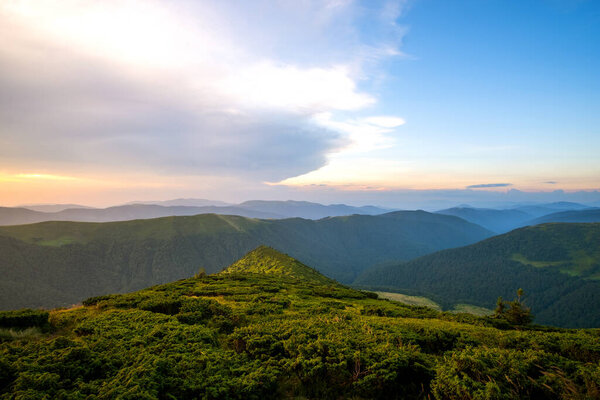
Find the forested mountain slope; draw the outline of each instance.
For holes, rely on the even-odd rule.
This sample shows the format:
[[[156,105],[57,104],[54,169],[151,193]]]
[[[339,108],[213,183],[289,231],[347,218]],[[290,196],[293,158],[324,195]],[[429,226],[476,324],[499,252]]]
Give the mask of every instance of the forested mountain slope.
[[[532,326],[512,326],[500,318],[480,318],[466,314],[455,315],[378,299],[374,294],[356,291],[333,282],[289,275],[308,267],[270,250],[261,264],[269,266],[272,260],[278,260],[279,270],[261,269],[260,250],[238,263],[237,272],[191,278],[123,295],[107,295],[86,300],[82,307],[41,312],[0,312],[0,399],[24,398],[157,399],[343,399],[415,399],[420,398],[453,399],[480,398],[529,399],[596,398],[600,390],[598,330],[563,330]]]
[[[392,265],[367,271],[355,281],[356,285],[413,292],[433,299],[448,307],[458,303],[469,303],[493,309],[497,296],[511,297],[517,288],[524,288],[529,295],[527,301],[540,323],[571,327],[600,327],[600,224],[545,224],[537,226],[523,228],[465,247],[441,251],[398,265]]]
[[[456,207],[438,211],[440,214],[457,216],[468,221],[479,225],[497,233],[503,233],[525,225],[534,217],[530,214],[519,210],[507,209],[500,210],[496,209],[475,208],[467,207]]]
[[[536,219],[530,222],[533,224],[538,224],[552,222],[577,222],[581,223],[592,222],[600,222],[600,208],[593,208],[591,209],[566,211],[550,214]]]
[[[374,216],[359,215],[312,220],[299,219],[269,220],[250,219],[237,216],[205,215],[105,223],[48,222],[30,225],[0,227],[0,272],[4,278],[0,282],[0,308],[9,309],[22,307],[61,306],[76,303],[89,296],[112,292],[125,292],[190,276],[203,267],[208,273],[218,272],[251,249],[263,244],[280,249],[332,278],[349,283],[368,266],[391,260],[407,260],[441,249],[473,243],[491,235],[487,230],[458,218],[420,212],[397,212]]]

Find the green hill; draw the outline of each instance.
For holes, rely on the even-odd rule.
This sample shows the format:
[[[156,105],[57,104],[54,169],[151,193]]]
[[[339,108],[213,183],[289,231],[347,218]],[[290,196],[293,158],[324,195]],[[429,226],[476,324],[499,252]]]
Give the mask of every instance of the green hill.
[[[303,264],[297,260],[285,254],[280,253],[272,248],[265,246],[259,246],[258,248],[250,252],[240,259],[222,271],[221,274],[228,274],[251,273],[281,275],[327,284],[335,283],[336,282],[324,276],[314,269]]]
[[[127,294],[102,296],[86,300],[82,307],[49,311],[0,312],[0,398],[105,399],[342,399],[391,399],[422,398],[451,399],[482,398],[525,399],[595,398],[600,391],[598,330],[563,330],[532,326],[513,327],[498,319],[448,313],[377,299],[374,294],[357,291],[337,284],[289,275],[289,271],[307,272],[306,267],[268,248],[260,248],[233,266],[239,271],[186,279]],[[272,262],[282,266],[275,275]]]
[[[0,255],[0,310],[24,307],[39,307],[68,306],[90,296],[113,292],[126,292],[191,276],[203,268],[209,273],[218,272],[261,244],[275,247],[306,264],[313,266],[322,274],[348,284],[367,267],[391,260],[407,260],[442,249],[473,243],[491,235],[487,230],[458,218],[421,212],[395,212],[377,216],[358,215],[311,220],[297,218],[281,220],[263,220],[211,214],[104,223],[49,222],[0,228]]]
[[[497,296],[510,298],[517,288],[524,288],[528,294],[527,303],[532,308],[538,322],[551,325],[573,327],[600,327],[600,224],[547,224],[523,228],[465,247],[441,251],[398,265],[391,265],[367,271],[355,281],[355,285],[424,296],[442,304],[446,310],[459,303],[466,303],[493,309]]]

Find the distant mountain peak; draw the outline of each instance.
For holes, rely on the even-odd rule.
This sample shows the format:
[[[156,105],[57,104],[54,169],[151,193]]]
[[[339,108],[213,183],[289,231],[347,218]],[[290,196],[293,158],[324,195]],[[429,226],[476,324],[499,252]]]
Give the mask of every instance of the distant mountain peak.
[[[243,257],[222,271],[223,274],[234,273],[254,273],[280,275],[315,281],[321,283],[336,283],[335,281],[322,275],[314,269],[287,255],[267,246],[262,245],[248,253]]]

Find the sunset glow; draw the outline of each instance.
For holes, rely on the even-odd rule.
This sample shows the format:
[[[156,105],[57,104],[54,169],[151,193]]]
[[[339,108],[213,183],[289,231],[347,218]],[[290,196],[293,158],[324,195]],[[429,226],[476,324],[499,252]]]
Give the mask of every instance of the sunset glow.
[[[149,195],[165,199],[180,196],[244,200],[252,196],[287,199],[296,196],[343,201],[348,191],[465,190],[548,192],[557,191],[600,191],[600,127],[599,52],[591,38],[599,34],[596,5],[585,1],[566,7],[560,2],[543,2],[533,8],[515,3],[510,10],[501,2],[426,5],[420,0],[371,2],[319,1],[245,4],[214,2],[14,0],[0,4],[0,172],[0,205],[17,205],[31,195],[49,202],[72,202],[74,197],[95,204],[129,201]],[[483,26],[494,25],[495,36]],[[465,23],[463,15],[474,16]],[[381,202],[393,204],[388,196]]]

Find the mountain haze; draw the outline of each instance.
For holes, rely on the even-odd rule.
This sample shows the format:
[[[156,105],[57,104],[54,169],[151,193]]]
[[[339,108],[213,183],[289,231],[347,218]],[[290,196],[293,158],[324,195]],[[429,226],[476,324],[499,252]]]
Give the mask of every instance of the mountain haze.
[[[250,201],[235,205],[229,205],[223,202],[200,199],[176,199],[162,202],[146,202],[116,206],[101,209],[79,206],[75,208],[65,208],[61,205],[53,206],[37,206],[16,208],[0,207],[0,225],[14,225],[50,221],[106,222],[156,218],[170,216],[185,216],[203,214],[237,215],[251,218],[278,219],[297,217],[311,219],[319,219],[331,216],[339,216],[356,214],[373,215],[381,214],[392,211],[372,206],[354,207],[341,204],[325,205],[315,203],[295,201]]]
[[[453,215],[482,226],[496,233],[504,233],[522,227],[536,225],[549,222],[600,222],[600,209],[591,207],[577,203],[565,202],[523,206],[507,209],[476,208],[468,206],[461,206],[443,210],[437,211],[437,213],[448,215]]]

